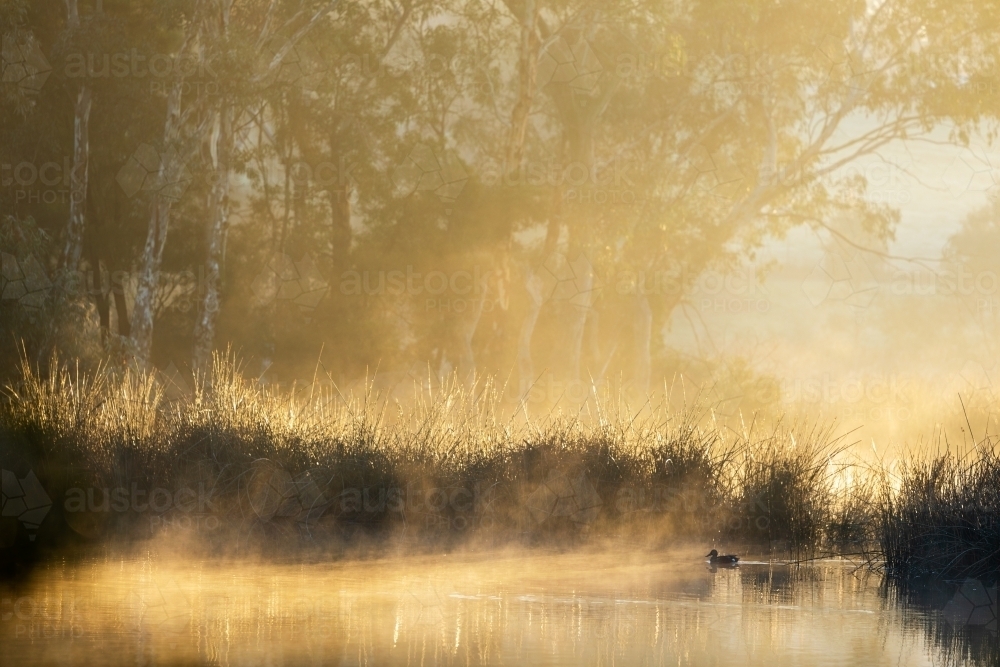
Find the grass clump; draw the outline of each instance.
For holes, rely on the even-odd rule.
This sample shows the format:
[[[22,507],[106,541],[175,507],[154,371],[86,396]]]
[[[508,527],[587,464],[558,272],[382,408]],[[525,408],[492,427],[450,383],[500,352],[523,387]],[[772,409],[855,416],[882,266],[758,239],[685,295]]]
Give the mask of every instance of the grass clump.
[[[949,450],[925,460],[912,458],[902,461],[897,474],[890,477],[887,473],[878,498],[878,539],[886,569],[895,576],[902,578],[931,576],[944,577],[978,577],[995,581],[1000,570],[1000,468],[996,440],[988,437],[967,454],[959,455]]]
[[[141,371],[104,368],[89,376],[54,360],[45,374],[25,366],[19,383],[8,387],[0,413],[0,458],[20,476],[36,472],[53,501],[52,513],[38,530],[39,542],[58,543],[63,537],[94,542],[143,537],[185,527],[210,548],[252,550],[279,548],[342,550],[358,544],[447,549],[460,544],[568,544],[590,539],[625,538],[633,546],[662,546],[678,539],[788,547],[807,551],[829,543],[853,512],[835,486],[843,449],[829,430],[751,426],[738,433],[704,417],[704,411],[648,407],[636,414],[613,398],[593,396],[580,413],[529,418],[522,410],[504,413],[501,388],[489,379],[470,388],[457,383],[417,390],[406,405],[381,396],[370,388],[356,395],[316,386],[290,392],[275,391],[245,378],[232,356],[218,356],[209,376],[198,379],[190,396],[168,400],[158,376]]]
[[[753,441],[747,436],[747,445],[739,449],[739,454],[733,465],[732,493],[740,509],[738,534],[754,542],[787,544],[793,547],[808,547],[822,544],[827,536],[826,529],[831,522],[836,504],[830,478],[834,470],[832,459],[843,453],[844,447],[833,444],[838,442],[829,429],[814,428],[796,436],[792,431],[778,431]]]

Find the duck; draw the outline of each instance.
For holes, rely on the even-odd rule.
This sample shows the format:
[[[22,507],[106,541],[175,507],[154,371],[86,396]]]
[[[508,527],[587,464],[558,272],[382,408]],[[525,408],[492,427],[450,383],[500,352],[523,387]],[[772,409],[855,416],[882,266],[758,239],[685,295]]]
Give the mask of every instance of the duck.
[[[730,566],[738,564],[739,557],[735,555],[719,555],[717,550],[713,549],[706,557],[709,558],[711,565],[728,565]]]

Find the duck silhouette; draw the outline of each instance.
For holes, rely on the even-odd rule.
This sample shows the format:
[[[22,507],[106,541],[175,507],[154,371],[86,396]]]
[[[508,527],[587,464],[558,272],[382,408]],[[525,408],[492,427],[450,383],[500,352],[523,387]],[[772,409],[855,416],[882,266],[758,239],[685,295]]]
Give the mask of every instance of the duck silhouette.
[[[734,566],[739,562],[739,557],[735,555],[719,555],[717,550],[714,549],[706,556],[712,565],[729,566]]]

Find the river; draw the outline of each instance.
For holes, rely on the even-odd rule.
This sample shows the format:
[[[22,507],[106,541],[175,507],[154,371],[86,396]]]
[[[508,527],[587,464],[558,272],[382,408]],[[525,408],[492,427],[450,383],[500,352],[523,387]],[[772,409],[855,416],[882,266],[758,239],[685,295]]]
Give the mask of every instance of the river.
[[[799,565],[749,560],[736,569],[710,569],[696,551],[678,550],[667,555],[610,550],[597,553],[464,554],[302,564],[219,561],[148,556],[119,559],[101,558],[45,566],[20,585],[0,587],[0,629],[5,665],[133,665],[156,664],[258,665],[686,665],[792,666],[875,665],[911,666],[962,663],[966,645],[956,641],[965,628],[953,628],[938,609],[906,603],[881,584],[881,578],[846,561],[832,560]],[[993,628],[974,628],[988,645],[997,639]]]

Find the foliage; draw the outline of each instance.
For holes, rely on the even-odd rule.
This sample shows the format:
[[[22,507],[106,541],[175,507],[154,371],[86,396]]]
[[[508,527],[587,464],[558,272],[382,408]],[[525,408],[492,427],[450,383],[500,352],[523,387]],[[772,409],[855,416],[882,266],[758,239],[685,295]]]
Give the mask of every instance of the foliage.
[[[97,503],[107,489],[208,489],[222,530],[203,545],[222,549],[225,539],[246,549],[333,549],[359,546],[365,539],[400,540],[415,547],[435,549],[461,544],[544,543],[626,536],[637,545],[655,546],[680,539],[813,550],[826,538],[823,518],[835,509],[832,486],[837,442],[825,431],[807,431],[798,447],[785,445],[794,432],[779,425],[764,435],[753,429],[741,435],[699,420],[696,409],[676,413],[664,406],[633,415],[623,403],[606,396],[589,415],[552,414],[537,420],[504,413],[497,386],[488,380],[470,390],[457,382],[435,391],[416,390],[415,401],[405,405],[368,389],[356,396],[317,385],[289,393],[267,388],[245,378],[234,358],[218,356],[212,373],[183,396],[161,376],[105,367],[92,375],[52,360],[44,374],[25,364],[21,381],[9,387],[0,422],[5,459],[36,471],[54,501],[54,517],[42,529],[54,541],[61,532],[103,542],[117,534],[130,539],[156,534],[146,514],[68,511],[75,488],[97,494]],[[450,500],[438,507],[411,502],[416,491],[432,495],[443,491]],[[394,489],[406,490],[407,502],[399,508],[382,496]],[[182,516],[176,506],[154,514],[165,525]],[[358,505],[352,502],[362,491],[374,497]],[[263,541],[248,545],[251,532]]]
[[[78,332],[110,350],[144,350],[114,339],[141,336],[129,321],[137,309],[153,311],[152,363],[189,367],[199,315],[218,307],[218,319],[207,332],[217,348],[233,343],[278,380],[299,377],[319,352],[334,374],[355,377],[376,366],[398,372],[429,362],[441,375],[514,372],[519,394],[527,391],[541,367],[569,382],[624,374],[642,392],[673,372],[665,329],[700,275],[750,259],[763,243],[801,224],[882,243],[891,237],[899,212],[869,199],[870,179],[842,169],[877,157],[879,149],[951,122],[957,141],[992,122],[992,112],[965,82],[989,75],[997,52],[988,3],[961,3],[949,11],[921,0],[890,0],[871,12],[866,4],[795,3],[538,1],[531,17],[521,2],[469,3],[440,0],[362,3],[261,3],[239,0],[160,3],[153,12],[138,2],[81,3],[78,26],[59,7],[8,3],[0,20],[6,35],[38,44],[53,69],[39,91],[26,91],[6,82],[2,140],[8,163],[63,164],[74,157],[74,99],[83,84],[93,92],[86,193],[82,282],[100,287],[73,295]],[[150,263],[145,244],[160,191],[123,187],[122,174],[141,151],[177,156],[189,179],[172,207],[166,244],[151,296],[135,290]],[[18,219],[33,217],[54,241],[43,263],[55,273],[68,219],[66,197],[44,201],[34,185],[0,192]],[[387,287],[391,272],[457,278],[442,294]],[[223,99],[233,113],[234,147],[220,176],[218,111]],[[220,177],[230,183],[230,215],[221,224],[209,201]],[[161,77],[138,73],[133,64],[153,59],[188,64]],[[861,141],[841,139],[860,118],[874,125]],[[221,257],[211,256],[213,234],[224,239]],[[472,294],[456,285],[479,272]],[[165,119],[176,113],[178,128],[165,136]],[[207,268],[221,258],[218,286]],[[132,63],[126,71],[109,69],[112,62]],[[275,263],[284,267],[273,287]]]

